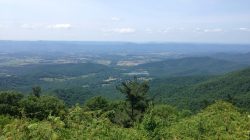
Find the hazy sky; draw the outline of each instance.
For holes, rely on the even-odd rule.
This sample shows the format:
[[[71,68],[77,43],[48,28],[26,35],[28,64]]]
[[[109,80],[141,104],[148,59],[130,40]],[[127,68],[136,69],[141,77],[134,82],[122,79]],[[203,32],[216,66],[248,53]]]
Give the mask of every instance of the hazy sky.
[[[133,41],[146,42],[150,41],[173,42],[193,42],[250,43],[250,0],[0,0],[0,40],[71,40],[94,41]]]

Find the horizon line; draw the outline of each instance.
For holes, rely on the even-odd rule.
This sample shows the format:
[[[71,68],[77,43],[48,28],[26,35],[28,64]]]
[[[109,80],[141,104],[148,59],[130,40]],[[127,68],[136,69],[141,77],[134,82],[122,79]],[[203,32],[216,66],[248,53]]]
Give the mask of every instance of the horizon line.
[[[167,41],[115,41],[109,40],[105,41],[99,40],[100,41],[96,40],[1,40],[0,38],[0,42],[6,41],[13,42],[78,42],[95,43],[113,43],[123,43],[140,44],[203,44],[220,45],[250,45],[250,43],[234,43],[218,42],[187,42],[183,41],[185,42]]]

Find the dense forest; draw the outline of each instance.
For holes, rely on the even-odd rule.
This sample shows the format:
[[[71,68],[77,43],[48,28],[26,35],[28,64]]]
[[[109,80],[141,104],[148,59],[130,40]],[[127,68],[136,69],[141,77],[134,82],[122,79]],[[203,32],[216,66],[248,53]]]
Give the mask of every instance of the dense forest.
[[[163,102],[155,99],[150,90],[150,85],[148,81],[141,80],[136,78],[124,81],[117,85],[116,90],[124,97],[120,100],[109,100],[100,96],[93,97],[82,104],[66,105],[64,101],[55,96],[44,95],[41,87],[37,86],[33,87],[31,93],[22,94],[15,91],[0,91],[0,139],[11,139],[26,140],[49,139],[53,140],[68,139],[126,139],[130,140],[153,139],[217,139],[233,140],[235,139],[250,140],[250,115],[248,111],[249,107],[249,69],[232,73],[220,77],[210,78],[204,82],[198,82],[202,79],[208,78],[195,78],[198,80],[185,80],[187,86],[194,82],[194,86],[189,86],[189,90],[185,90],[187,93],[174,94],[175,98],[166,96],[169,94],[160,97],[167,101]],[[192,105],[187,108],[180,108],[184,105],[180,97],[185,98],[189,97],[198,100],[198,102],[192,101]],[[176,85],[184,79],[176,80]],[[176,104],[170,104],[175,100]],[[200,100],[204,103],[199,105]],[[167,104],[169,99],[173,100]],[[165,84],[168,83],[166,79]]]
[[[225,74],[225,75],[210,77],[193,77],[162,79],[154,82],[159,85],[158,87],[154,86],[153,92],[158,93],[158,100],[171,105],[175,106],[179,108],[184,108],[195,111],[195,110],[199,110],[205,107],[209,104],[211,104],[216,100],[220,99],[221,100],[225,100],[232,103],[236,106],[249,111],[250,107],[250,68],[237,71]],[[180,101],[182,102],[175,102]]]

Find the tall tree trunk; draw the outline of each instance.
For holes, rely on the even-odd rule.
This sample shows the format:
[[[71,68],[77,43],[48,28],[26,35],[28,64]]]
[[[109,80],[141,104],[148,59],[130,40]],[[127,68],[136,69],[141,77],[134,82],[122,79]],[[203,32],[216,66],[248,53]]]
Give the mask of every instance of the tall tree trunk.
[[[134,104],[132,102],[131,107],[131,117],[134,122]]]

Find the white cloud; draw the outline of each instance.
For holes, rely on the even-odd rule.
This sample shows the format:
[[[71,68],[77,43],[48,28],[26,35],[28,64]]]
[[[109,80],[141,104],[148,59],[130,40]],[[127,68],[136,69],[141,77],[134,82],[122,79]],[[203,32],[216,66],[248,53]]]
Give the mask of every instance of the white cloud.
[[[134,33],[136,30],[132,28],[117,28],[112,30],[115,32],[120,33]]]
[[[52,29],[68,29],[72,28],[71,24],[50,24],[52,25],[37,23],[30,24],[24,23],[26,24],[22,24],[20,27],[23,29],[33,30],[36,29],[45,29],[43,28]]]
[[[137,31],[133,28],[126,27],[128,28],[119,28],[109,29],[105,29],[101,30],[104,32],[108,32],[117,33],[124,34],[133,33]]]
[[[118,17],[112,17],[111,20],[114,21],[119,21],[122,20]]]
[[[249,28],[239,28],[240,31],[245,31],[249,32],[250,30]]]
[[[47,28],[52,29],[68,29],[72,28],[72,25],[70,24],[56,24],[52,25],[48,25]]]
[[[211,28],[203,29],[205,28],[195,27],[197,28],[193,29],[193,32],[202,33],[216,33],[223,32],[226,31],[220,28]]]
[[[204,29],[203,31],[207,33],[212,32],[223,32],[223,29],[217,28],[213,28],[215,29]]]
[[[167,27],[169,28],[162,29],[157,32],[163,33],[176,32],[184,32],[187,30],[183,27]]]
[[[43,25],[39,24],[22,24],[20,27],[24,29],[28,29],[32,30],[38,28],[39,28]]]

